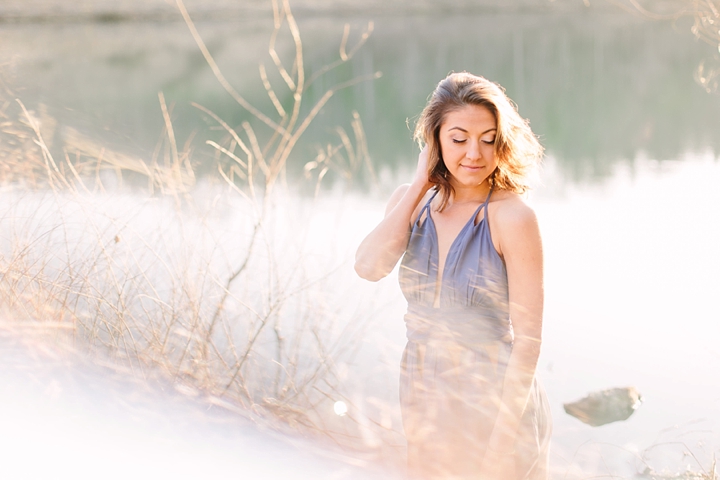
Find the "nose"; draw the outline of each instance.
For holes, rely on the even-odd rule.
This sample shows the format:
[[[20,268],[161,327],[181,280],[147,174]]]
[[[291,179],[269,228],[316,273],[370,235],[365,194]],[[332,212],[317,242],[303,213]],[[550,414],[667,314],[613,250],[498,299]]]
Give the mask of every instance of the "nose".
[[[468,143],[468,149],[466,152],[466,158],[473,160],[479,159],[482,157],[480,145],[480,142],[476,140],[470,140]]]

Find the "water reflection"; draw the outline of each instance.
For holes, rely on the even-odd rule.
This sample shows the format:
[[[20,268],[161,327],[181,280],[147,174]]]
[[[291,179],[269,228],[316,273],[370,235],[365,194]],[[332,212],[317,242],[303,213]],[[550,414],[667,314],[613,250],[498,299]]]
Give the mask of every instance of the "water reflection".
[[[478,17],[383,19],[378,21],[372,52],[364,52],[364,60],[386,73],[360,101],[354,98],[357,92],[345,92],[346,104],[361,104],[360,112],[366,122],[380,128],[366,128],[375,160],[392,162],[404,153],[403,142],[408,136],[403,120],[416,114],[437,80],[449,71],[466,69],[481,74],[502,84],[543,139],[549,153],[558,159],[564,172],[575,179],[607,175],[617,160],[634,158],[640,150],[652,158],[673,159],[690,150],[717,149],[720,141],[714,131],[720,98],[708,95],[694,83],[693,73],[703,55],[703,46],[666,24],[644,22],[622,16],[574,15],[494,15]]]
[[[310,88],[305,108],[309,108],[331,83],[381,70],[383,77],[339,91],[307,133],[295,154],[295,172],[316,155],[318,146],[337,141],[332,131],[337,124],[351,132],[352,110],[358,111],[366,129],[369,152],[377,169],[395,170],[415,158],[406,121],[412,122],[437,80],[452,70],[469,70],[500,82],[530,120],[565,177],[579,181],[607,177],[616,162],[632,160],[640,154],[659,159],[679,159],[687,152],[719,151],[720,141],[715,128],[720,96],[707,94],[693,81],[693,73],[710,48],[696,42],[685,27],[646,21],[625,14],[526,13],[522,14],[425,15],[340,18],[321,16],[299,18],[306,60],[311,73],[336,58],[345,21],[353,27],[352,43],[369,20],[374,20],[375,32],[356,58]],[[249,117],[231,100],[214,79],[183,23],[138,23],[66,25],[4,25],[0,53],[10,63],[18,93],[31,106],[42,102],[59,122],[100,138],[109,146],[147,157],[162,135],[163,123],[156,92],[163,91],[169,104],[175,104],[173,114],[177,136],[182,142],[195,130],[200,131],[194,155],[197,162],[207,162],[214,152],[203,141],[213,135],[200,113],[188,104],[193,101],[203,104],[235,126]],[[262,85],[257,66],[260,61],[270,62],[265,53],[272,22],[270,18],[202,22],[197,26],[229,79],[244,95],[266,111],[274,111]],[[282,45],[289,55],[291,43]]]

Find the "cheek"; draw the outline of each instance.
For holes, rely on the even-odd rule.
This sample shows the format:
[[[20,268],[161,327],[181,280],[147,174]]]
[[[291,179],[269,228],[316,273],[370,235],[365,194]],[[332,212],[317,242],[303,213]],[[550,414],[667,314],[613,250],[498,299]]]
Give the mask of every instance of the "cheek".
[[[451,159],[462,151],[462,144],[456,144],[452,142],[440,142],[440,151],[443,158]]]
[[[495,145],[487,145],[483,153],[485,157],[492,160],[493,162],[496,158]]]
[[[439,144],[439,151],[440,161],[445,164],[445,158],[450,159],[453,155],[452,151],[452,147],[444,144],[445,143],[441,142]]]

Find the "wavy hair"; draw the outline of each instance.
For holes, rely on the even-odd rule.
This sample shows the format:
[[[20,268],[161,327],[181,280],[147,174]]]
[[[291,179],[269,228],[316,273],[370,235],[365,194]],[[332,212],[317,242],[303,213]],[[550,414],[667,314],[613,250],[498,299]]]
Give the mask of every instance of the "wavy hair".
[[[520,117],[515,104],[507,96],[501,86],[482,77],[465,72],[450,74],[438,84],[417,122],[414,133],[414,139],[421,145],[426,144],[428,148],[428,171],[429,179],[439,191],[441,201],[440,210],[445,209],[451,194],[455,192],[449,181],[449,174],[441,155],[439,132],[447,114],[469,105],[483,106],[493,113],[497,124],[494,152],[498,162],[498,167],[491,175],[489,180],[492,187],[508,190],[517,193],[524,193],[530,188],[528,178],[530,171],[541,162],[544,150],[529,125],[528,121]]]

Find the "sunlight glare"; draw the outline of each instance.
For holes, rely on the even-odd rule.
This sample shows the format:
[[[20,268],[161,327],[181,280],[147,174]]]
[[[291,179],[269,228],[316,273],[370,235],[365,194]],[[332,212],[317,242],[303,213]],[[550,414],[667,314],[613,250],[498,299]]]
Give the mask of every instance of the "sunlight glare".
[[[347,414],[348,410],[347,405],[342,401],[336,401],[333,408],[334,408],[334,412],[339,416],[343,416]]]

